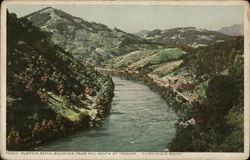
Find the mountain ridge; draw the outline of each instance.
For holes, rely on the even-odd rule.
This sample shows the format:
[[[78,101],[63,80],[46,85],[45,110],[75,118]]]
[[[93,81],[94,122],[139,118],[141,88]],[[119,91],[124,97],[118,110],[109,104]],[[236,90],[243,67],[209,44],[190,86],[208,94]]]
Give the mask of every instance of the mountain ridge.
[[[148,30],[141,30],[132,34],[134,34],[134,35],[142,37],[146,35],[147,35],[147,33],[151,32]]]
[[[73,16],[67,13],[57,9],[50,7],[48,7],[43,9],[25,16],[29,20],[36,26],[45,31],[52,33],[52,41],[79,58],[96,65],[100,63],[100,62],[118,55],[125,54],[132,51],[137,50],[141,48],[141,44],[144,40],[134,35],[125,32],[117,28],[113,29],[108,28],[107,26],[99,23],[86,21],[81,18]]]
[[[228,37],[227,35],[214,31],[193,27],[179,27],[177,28],[166,29],[164,30],[156,29],[147,33],[144,37],[145,39],[150,40],[153,42],[160,43],[165,43],[182,44],[187,45],[191,47],[194,47],[205,46],[213,42],[217,41],[222,41]]]
[[[180,47],[184,48],[205,46],[211,43],[221,41],[228,37],[228,36],[218,32],[202,29],[198,29],[194,27],[175,28],[164,30],[157,29],[149,32],[143,37],[140,37],[130,33],[127,33],[117,28],[111,29],[104,25],[99,23],[86,21],[81,18],[73,16],[63,11],[50,7],[48,7],[25,16],[27,18],[36,26],[43,30],[51,33],[53,42],[71,53],[76,57],[96,66],[107,60],[138,50],[156,49],[160,46],[169,47]]]
[[[240,36],[244,35],[244,25],[242,24],[236,24],[226,27],[224,27],[218,30],[217,31],[224,34],[232,36]]]

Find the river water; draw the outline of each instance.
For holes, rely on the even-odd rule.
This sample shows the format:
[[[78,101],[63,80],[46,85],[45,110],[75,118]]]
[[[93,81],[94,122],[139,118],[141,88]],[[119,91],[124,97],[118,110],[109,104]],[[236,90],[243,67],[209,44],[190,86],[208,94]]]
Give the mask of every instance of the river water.
[[[141,83],[128,80],[117,77],[112,77],[115,85],[115,95],[113,99],[111,113],[104,121],[104,123],[102,127],[90,130],[91,131],[77,133],[73,135],[53,141],[52,143],[45,145],[38,149],[41,151],[63,151],[110,152],[163,152],[167,144],[171,141],[175,134],[175,128],[174,126],[177,120],[177,117],[174,112],[166,102],[162,99],[160,95],[152,91],[146,86]]]

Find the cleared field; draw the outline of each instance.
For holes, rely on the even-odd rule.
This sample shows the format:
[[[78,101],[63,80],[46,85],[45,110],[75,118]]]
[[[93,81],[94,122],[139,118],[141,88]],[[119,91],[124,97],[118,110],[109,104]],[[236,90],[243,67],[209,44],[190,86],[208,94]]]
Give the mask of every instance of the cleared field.
[[[154,55],[149,56],[138,61],[130,65],[129,67],[133,68],[137,68],[143,66],[147,63],[151,61],[156,55],[157,54],[152,54]]]
[[[114,67],[118,67],[127,66],[147,57],[152,55],[156,53],[156,51],[154,50],[144,50],[140,51],[135,51],[127,54],[123,56],[120,56],[111,60],[110,62],[109,60],[109,64],[113,65]]]
[[[150,62],[153,64],[159,64],[170,61],[179,59],[184,53],[185,55],[185,52],[177,48],[168,48],[166,49],[160,50],[158,51],[156,56],[152,59],[151,60]]]
[[[184,60],[177,60],[175,61],[167,62],[159,66],[158,68],[154,69],[154,72],[160,71],[158,72],[163,72],[172,68],[174,68],[180,65],[183,61]]]
[[[185,52],[177,48],[167,48],[163,49],[147,50],[135,51],[130,53],[122,56],[120,56],[109,61],[108,64],[109,64],[116,68],[119,67],[127,67],[136,68],[141,67],[149,63],[149,65],[160,65],[163,63],[171,61],[180,59],[183,54],[185,54]]]

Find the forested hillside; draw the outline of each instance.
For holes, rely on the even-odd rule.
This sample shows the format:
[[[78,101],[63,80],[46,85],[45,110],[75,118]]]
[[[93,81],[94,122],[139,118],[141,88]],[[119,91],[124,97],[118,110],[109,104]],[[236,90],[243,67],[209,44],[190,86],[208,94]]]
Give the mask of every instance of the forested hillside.
[[[244,148],[244,102],[244,59],[243,55],[244,51],[243,49],[244,44],[243,37],[232,37],[223,42],[210,45],[206,47],[194,50],[191,54],[186,54],[183,59],[185,60],[175,72],[176,74],[183,70],[188,73],[193,72],[195,78],[193,80],[196,86],[196,90],[191,95],[197,102],[192,108],[191,112],[189,112],[189,116],[195,119],[197,125],[184,128],[179,127],[176,137],[170,145],[170,149],[177,151],[211,151],[232,152],[230,151],[242,152]]]
[[[34,26],[25,18],[18,19],[15,14],[11,14],[7,13],[7,148],[10,150],[18,150],[27,148],[41,144],[51,140],[68,134],[73,131],[99,125],[102,117],[109,112],[110,107],[109,105],[112,100],[113,94],[113,82],[109,76],[105,76],[95,70],[90,66],[77,59],[74,59],[72,55],[51,42],[50,38],[51,34],[40,31],[40,29]]]

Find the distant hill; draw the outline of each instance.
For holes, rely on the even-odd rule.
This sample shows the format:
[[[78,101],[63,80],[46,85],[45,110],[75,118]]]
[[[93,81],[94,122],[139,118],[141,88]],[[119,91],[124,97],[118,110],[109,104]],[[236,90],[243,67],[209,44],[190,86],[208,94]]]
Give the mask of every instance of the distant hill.
[[[136,33],[134,33],[134,35],[142,37],[147,35],[147,33],[151,32],[147,30],[142,30]]]
[[[96,65],[103,61],[119,55],[125,54],[132,51],[140,49],[143,46],[139,44],[143,42],[143,41],[140,37],[130,34],[116,28],[115,29],[111,29],[104,25],[99,23],[92,22],[88,22],[80,18],[75,17],[60,10],[49,7],[41,10],[37,12],[24,16],[36,26],[45,31],[52,33],[52,41],[71,53],[75,56],[83,60],[91,63]]]
[[[235,24],[233,25],[228,27],[224,27],[219,30],[218,31],[218,32],[228,35],[235,36],[244,35],[244,25],[242,24]]]
[[[204,29],[200,29],[193,27],[187,27],[183,28],[175,28],[164,30],[157,29],[147,33],[145,37],[145,39],[152,41],[150,42],[173,44],[181,44],[193,47],[205,46],[211,43],[221,41],[222,41],[229,36],[226,35],[215,31],[212,31]]]

